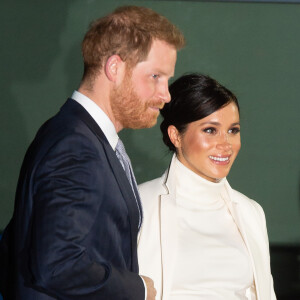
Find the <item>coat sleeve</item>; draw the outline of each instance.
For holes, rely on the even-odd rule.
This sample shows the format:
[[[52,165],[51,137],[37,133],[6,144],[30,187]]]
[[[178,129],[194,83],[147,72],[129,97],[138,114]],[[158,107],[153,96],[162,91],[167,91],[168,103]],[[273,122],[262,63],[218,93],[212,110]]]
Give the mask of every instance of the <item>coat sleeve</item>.
[[[62,300],[76,299],[80,300],[123,299],[144,299],[144,287],[143,282],[139,275],[124,269],[117,269],[103,257],[95,261],[91,253],[100,249],[87,249],[85,240],[94,224],[106,196],[107,190],[105,186],[105,173],[103,166],[105,155],[99,155],[99,149],[93,145],[87,137],[81,134],[73,134],[57,142],[45,155],[34,172],[32,183],[33,202],[32,233],[29,248],[29,263],[35,288]],[[103,247],[108,247],[107,241],[103,240]]]
[[[265,242],[267,245],[267,247],[265,248],[269,249],[269,242],[267,230],[266,220],[265,215],[263,209],[256,201],[252,200],[251,201],[251,202],[254,206],[256,210],[256,211],[259,215],[259,219],[261,223],[260,226],[263,233]],[[275,294],[273,282],[273,278],[271,272],[270,273],[270,287],[271,299],[269,300],[276,300],[276,296]],[[270,260],[270,253],[268,252],[267,256],[269,257],[269,262]]]

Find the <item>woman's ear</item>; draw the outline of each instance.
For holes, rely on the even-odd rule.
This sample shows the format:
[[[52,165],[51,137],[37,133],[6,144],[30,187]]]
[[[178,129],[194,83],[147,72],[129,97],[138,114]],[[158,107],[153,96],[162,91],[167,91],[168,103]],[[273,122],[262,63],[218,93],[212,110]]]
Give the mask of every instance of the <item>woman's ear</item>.
[[[124,63],[120,57],[121,56],[115,55],[111,55],[107,60],[105,66],[105,73],[107,77],[110,81],[116,82],[118,78],[118,75],[120,75],[120,69],[124,67],[123,66]]]
[[[181,146],[181,139],[180,134],[176,127],[174,125],[170,125],[168,128],[168,134],[171,141],[176,148],[180,148]]]

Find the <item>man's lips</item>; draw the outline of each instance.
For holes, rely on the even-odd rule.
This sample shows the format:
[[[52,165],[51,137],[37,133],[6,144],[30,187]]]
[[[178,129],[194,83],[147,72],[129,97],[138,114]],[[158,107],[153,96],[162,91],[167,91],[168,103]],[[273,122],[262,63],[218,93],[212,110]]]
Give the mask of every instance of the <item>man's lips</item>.
[[[161,110],[164,106],[164,104],[159,104],[157,105],[151,105],[149,106],[152,110],[153,109],[157,111]]]

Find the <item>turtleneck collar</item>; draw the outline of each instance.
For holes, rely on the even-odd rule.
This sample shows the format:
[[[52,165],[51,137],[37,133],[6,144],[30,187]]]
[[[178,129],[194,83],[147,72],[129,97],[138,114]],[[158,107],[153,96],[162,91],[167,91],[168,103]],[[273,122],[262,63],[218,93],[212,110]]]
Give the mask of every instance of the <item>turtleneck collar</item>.
[[[188,168],[184,165],[175,157],[175,162],[176,185],[177,205],[192,209],[219,209],[225,205],[223,198],[225,197],[226,190],[225,186],[226,178],[221,179],[219,182],[212,182],[205,179],[194,172]]]

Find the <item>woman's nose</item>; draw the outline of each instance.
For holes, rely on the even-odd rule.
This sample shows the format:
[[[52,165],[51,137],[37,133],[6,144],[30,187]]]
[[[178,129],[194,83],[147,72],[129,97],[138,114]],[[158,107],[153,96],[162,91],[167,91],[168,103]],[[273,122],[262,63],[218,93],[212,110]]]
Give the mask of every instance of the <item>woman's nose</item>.
[[[230,150],[232,146],[230,140],[230,139],[227,133],[223,133],[225,134],[220,134],[219,137],[218,143],[217,145],[219,149]]]

